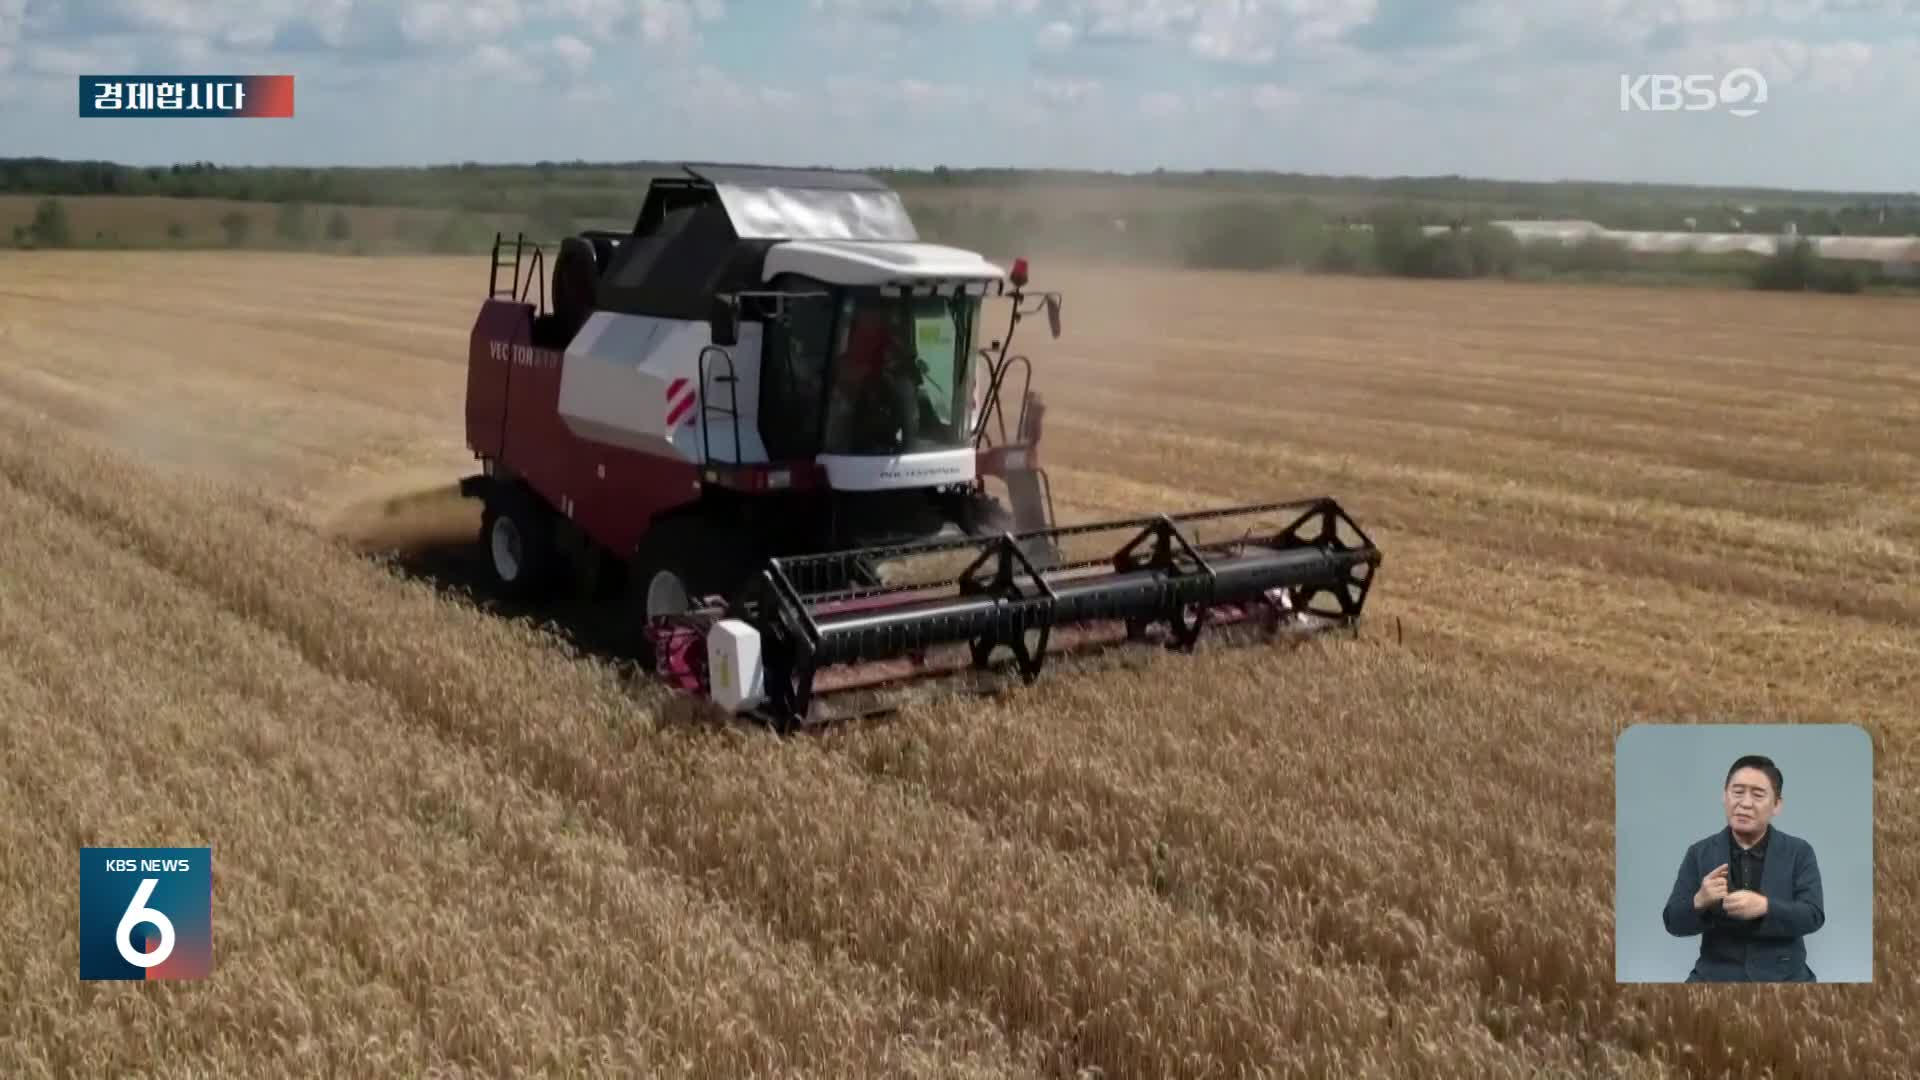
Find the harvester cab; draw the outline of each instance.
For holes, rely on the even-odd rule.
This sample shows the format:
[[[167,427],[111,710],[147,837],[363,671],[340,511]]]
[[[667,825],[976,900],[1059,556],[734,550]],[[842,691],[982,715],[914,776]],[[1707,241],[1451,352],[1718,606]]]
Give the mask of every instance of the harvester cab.
[[[547,309],[539,246],[523,279],[525,238],[514,242],[512,285],[500,290],[501,252],[469,346],[467,442],[483,467],[462,489],[485,502],[482,544],[501,588],[528,595],[549,587],[564,569],[623,579],[639,650],[661,677],[737,712],[758,712],[786,727],[818,713],[824,695],[941,667],[934,652],[963,653],[959,667],[988,668],[1003,649],[1030,680],[1055,644],[1101,625],[1137,641],[1162,626],[1173,644],[1191,646],[1206,621],[1233,621],[1258,607],[1270,623],[1310,620],[1309,600],[1326,597],[1317,618],[1342,624],[1358,617],[1379,553],[1331,499],[1059,527],[1039,454],[1045,410],[1028,359],[1011,349],[1020,322],[1044,312],[1051,335],[1062,334],[1060,293],[1030,291],[1025,258],[1004,269],[974,251],[921,241],[898,195],[867,175],[747,166],[694,166],[652,180],[632,230],[587,232],[561,240]],[[1280,514],[1279,525],[1204,544],[1193,529],[1235,514]],[[1124,534],[1089,558],[1069,543],[1114,530]],[[1007,302],[1005,332],[991,334],[992,303]]]

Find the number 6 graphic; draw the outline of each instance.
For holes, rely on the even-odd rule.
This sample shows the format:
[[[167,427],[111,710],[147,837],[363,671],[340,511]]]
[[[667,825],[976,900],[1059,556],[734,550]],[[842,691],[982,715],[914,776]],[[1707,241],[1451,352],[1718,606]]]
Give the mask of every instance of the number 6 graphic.
[[[145,906],[159,880],[149,878],[142,881],[116,929],[115,942],[121,957],[129,963],[142,968],[151,968],[165,961],[173,950],[175,943],[175,930],[167,916],[158,910]],[[130,936],[133,928],[142,923],[150,923],[160,930],[161,940],[159,948],[153,952],[139,953],[133,949]]]

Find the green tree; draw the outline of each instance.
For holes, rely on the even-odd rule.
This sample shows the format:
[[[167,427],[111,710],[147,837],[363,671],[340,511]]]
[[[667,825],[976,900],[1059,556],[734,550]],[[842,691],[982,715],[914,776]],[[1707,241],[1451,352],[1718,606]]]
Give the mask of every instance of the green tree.
[[[1419,215],[1409,208],[1400,205],[1372,215],[1372,246],[1373,262],[1382,272],[1401,275],[1419,274],[1425,250],[1425,239]]]
[[[289,202],[281,205],[277,214],[276,225],[276,233],[280,239],[291,245],[304,247],[310,240],[307,211],[305,205],[299,202]]]
[[[242,246],[250,235],[252,224],[252,217],[245,212],[235,209],[222,216],[220,223],[230,246]]]
[[[69,246],[72,241],[71,225],[64,204],[58,198],[47,198],[38,203],[28,231],[28,236],[34,247],[61,248]]]

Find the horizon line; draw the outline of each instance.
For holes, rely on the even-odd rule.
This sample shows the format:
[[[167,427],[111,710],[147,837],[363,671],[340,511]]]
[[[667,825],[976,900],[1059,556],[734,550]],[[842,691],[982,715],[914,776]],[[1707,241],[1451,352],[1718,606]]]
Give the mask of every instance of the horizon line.
[[[973,165],[872,165],[784,164],[769,162],[730,162],[774,169],[804,169],[859,173],[934,174],[943,169],[954,174],[995,173],[1144,180],[1224,176],[1368,183],[1416,183],[1447,182],[1524,187],[1584,186],[1626,188],[1658,188],[1683,191],[1768,193],[1772,194],[1920,199],[1920,190],[1790,187],[1766,184],[1713,184],[1668,180],[1617,180],[1580,178],[1524,179],[1455,173],[1405,173],[1401,174],[1329,173],[1263,168],[1200,167],[1132,169],[1055,166]],[[137,170],[208,166],[231,171],[429,172],[455,170],[565,168],[639,171],[655,168],[677,168],[696,159],[593,159],[469,160],[400,164],[364,165],[342,164],[314,165],[261,163],[233,164],[200,159],[148,163],[99,158],[70,158],[41,154],[0,156],[0,166],[35,163],[68,166],[101,166]]]

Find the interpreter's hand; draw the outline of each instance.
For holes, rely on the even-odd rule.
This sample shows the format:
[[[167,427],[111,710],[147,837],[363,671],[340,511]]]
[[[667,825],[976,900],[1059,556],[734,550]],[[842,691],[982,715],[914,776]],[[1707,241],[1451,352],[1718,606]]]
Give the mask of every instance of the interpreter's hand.
[[[1728,864],[1721,864],[1704,876],[1700,886],[1693,897],[1693,905],[1696,911],[1703,911],[1728,896]]]
[[[1743,920],[1754,920],[1763,918],[1767,915],[1769,908],[1768,900],[1763,894],[1749,890],[1739,890],[1726,895],[1724,907],[1728,914]]]

